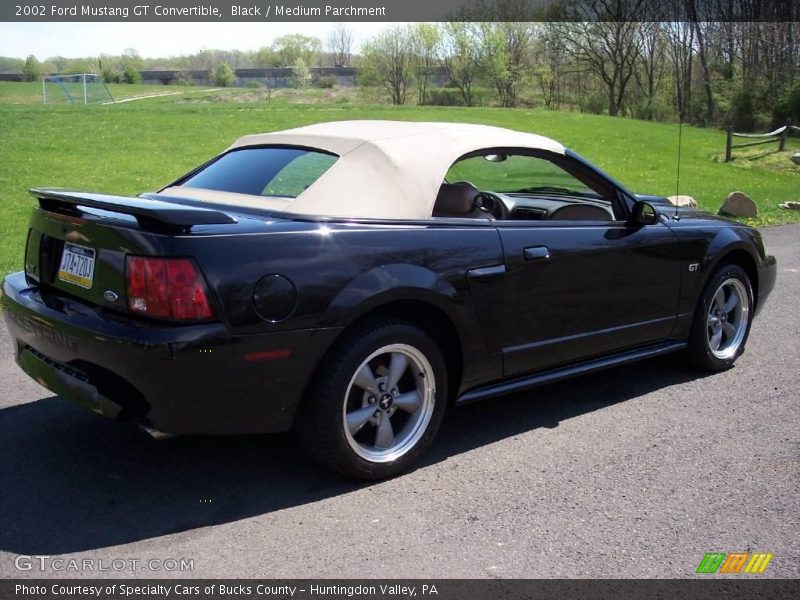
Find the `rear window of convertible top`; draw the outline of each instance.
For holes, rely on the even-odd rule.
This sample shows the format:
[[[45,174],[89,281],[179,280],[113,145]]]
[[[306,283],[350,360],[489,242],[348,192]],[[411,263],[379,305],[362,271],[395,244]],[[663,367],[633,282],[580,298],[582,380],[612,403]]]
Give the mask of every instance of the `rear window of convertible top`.
[[[244,194],[289,198],[295,198],[311,185],[335,163],[339,156],[319,150],[304,148],[269,146],[236,149],[223,155],[180,182],[181,186]]]

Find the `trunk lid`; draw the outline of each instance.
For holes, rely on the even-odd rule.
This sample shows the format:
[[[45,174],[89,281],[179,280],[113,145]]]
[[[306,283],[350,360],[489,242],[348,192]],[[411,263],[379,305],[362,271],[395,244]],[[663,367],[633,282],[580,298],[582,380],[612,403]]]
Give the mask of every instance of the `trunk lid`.
[[[127,312],[125,260],[127,255],[158,256],[173,256],[175,235],[190,235],[199,229],[236,227],[237,219],[226,212],[161,199],[157,196],[138,198],[50,189],[35,189],[30,192],[39,201],[31,217],[25,256],[25,272],[29,282],[37,284],[43,289],[62,292],[93,304],[121,312]]]

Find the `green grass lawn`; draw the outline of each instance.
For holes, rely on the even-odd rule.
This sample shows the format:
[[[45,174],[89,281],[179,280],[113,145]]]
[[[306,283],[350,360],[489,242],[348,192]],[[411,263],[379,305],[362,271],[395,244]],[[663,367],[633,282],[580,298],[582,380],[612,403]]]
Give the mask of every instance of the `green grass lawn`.
[[[32,82],[18,83],[0,82],[0,104],[11,104],[26,105],[39,104],[43,102],[41,82]],[[191,91],[199,88],[186,87],[136,84],[132,85],[124,84],[108,84],[107,86],[114,100],[119,100],[139,96],[180,91]],[[63,92],[58,93],[58,89],[53,83],[48,88],[48,105],[69,104]]]
[[[276,94],[270,103],[242,101],[245,90],[224,90],[223,94],[194,93],[107,106],[43,106],[29,84],[0,84],[0,187],[3,191],[0,225],[0,275],[21,268],[26,224],[33,201],[26,192],[34,186],[67,187],[129,195],[156,189],[227,147],[235,139],[244,134],[282,129],[321,121],[365,118],[475,122],[537,132],[565,143],[637,192],[672,194],[675,190],[678,126],[570,112],[564,113],[525,109],[358,106],[351,103],[294,104]],[[702,207],[715,212],[728,192],[739,189],[754,198],[761,208],[760,225],[800,221],[800,213],[778,209],[779,202],[800,200],[800,169],[758,160],[744,159],[725,164],[717,159],[724,150],[725,134],[719,130],[684,127],[680,192],[697,198]],[[136,86],[124,86],[136,95],[153,91]],[[149,85],[159,91],[182,90]],[[800,148],[797,140],[791,141],[792,149]]]

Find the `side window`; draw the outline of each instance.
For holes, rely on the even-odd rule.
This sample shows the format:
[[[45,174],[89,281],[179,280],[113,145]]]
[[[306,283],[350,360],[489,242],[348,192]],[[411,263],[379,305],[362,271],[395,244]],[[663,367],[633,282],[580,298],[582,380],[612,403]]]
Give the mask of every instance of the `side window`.
[[[613,190],[597,183],[576,169],[574,173],[559,164],[541,156],[494,152],[487,150],[485,154],[462,159],[453,164],[446,175],[447,183],[468,182],[482,192],[488,192],[504,203],[508,209],[504,218],[522,220],[608,221],[615,220],[613,204]]]
[[[503,193],[523,193],[530,190],[541,191],[576,191],[582,194],[596,194],[596,192],[560,167],[545,159],[533,156],[517,155],[489,154],[490,155],[468,158],[457,162],[448,170],[447,178],[449,182],[468,180],[481,190]]]

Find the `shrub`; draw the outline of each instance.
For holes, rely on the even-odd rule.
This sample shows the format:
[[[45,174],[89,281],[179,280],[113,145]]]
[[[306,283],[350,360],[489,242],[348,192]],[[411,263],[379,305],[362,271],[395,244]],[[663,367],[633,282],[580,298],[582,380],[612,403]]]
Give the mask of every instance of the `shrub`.
[[[128,84],[137,84],[141,82],[141,76],[138,70],[132,65],[129,65],[124,68],[120,78],[120,82]]]
[[[318,87],[325,89],[331,89],[336,85],[336,81],[335,77],[331,76],[324,76],[320,77],[317,83]]]
[[[753,117],[753,125],[754,131],[759,132],[766,132],[772,129],[772,121],[771,114],[767,112],[761,111],[756,111]]]
[[[121,75],[118,71],[106,67],[102,69],[101,74],[102,79],[106,83],[120,83]]]
[[[593,114],[603,114],[606,110],[608,106],[608,99],[604,94],[595,92],[587,96],[584,96],[579,99],[579,107],[581,112],[585,112]]]
[[[311,73],[306,64],[302,59],[298,59],[294,64],[292,68],[291,83],[292,87],[300,89],[307,88],[311,81]]]
[[[428,88],[426,95],[426,104],[434,106],[464,106],[464,101],[462,95],[459,90],[452,88]]]
[[[472,93],[472,105],[475,107],[488,106],[492,105],[492,101],[497,96],[494,90],[483,88],[473,88]]]
[[[211,74],[211,78],[214,85],[221,87],[227,87],[231,86],[235,83],[236,79],[235,73],[228,63],[222,62],[217,65],[213,70]]]
[[[358,101],[364,104],[378,104],[388,102],[390,101],[385,90],[383,88],[372,86],[366,86],[362,85],[359,77],[359,86],[357,90]]]
[[[779,97],[772,111],[772,124],[777,127],[783,125],[788,118],[795,125],[800,125],[800,83],[796,83],[794,86],[784,91]]]
[[[736,93],[732,97],[726,119],[726,123],[731,126],[738,132],[744,132],[753,131],[755,127],[753,99],[752,94],[749,90],[742,89]]]
[[[187,86],[193,86],[196,84],[187,73],[181,71],[176,74],[175,78],[172,82],[172,85]]]
[[[728,80],[732,80],[735,74],[733,66],[731,63],[724,61],[716,61],[709,65],[710,72],[717,74],[724,79]]]
[[[437,106],[465,106],[465,102],[462,93],[458,89],[450,87],[440,87],[436,88],[429,88],[426,92],[426,105]],[[496,96],[493,90],[482,88],[472,88],[471,92],[472,104],[473,107],[486,106],[490,105],[490,99]]]
[[[670,105],[662,98],[656,97],[649,103],[643,98],[633,109],[633,116],[638,119],[656,121],[668,121],[674,118],[675,112],[674,108]]]

